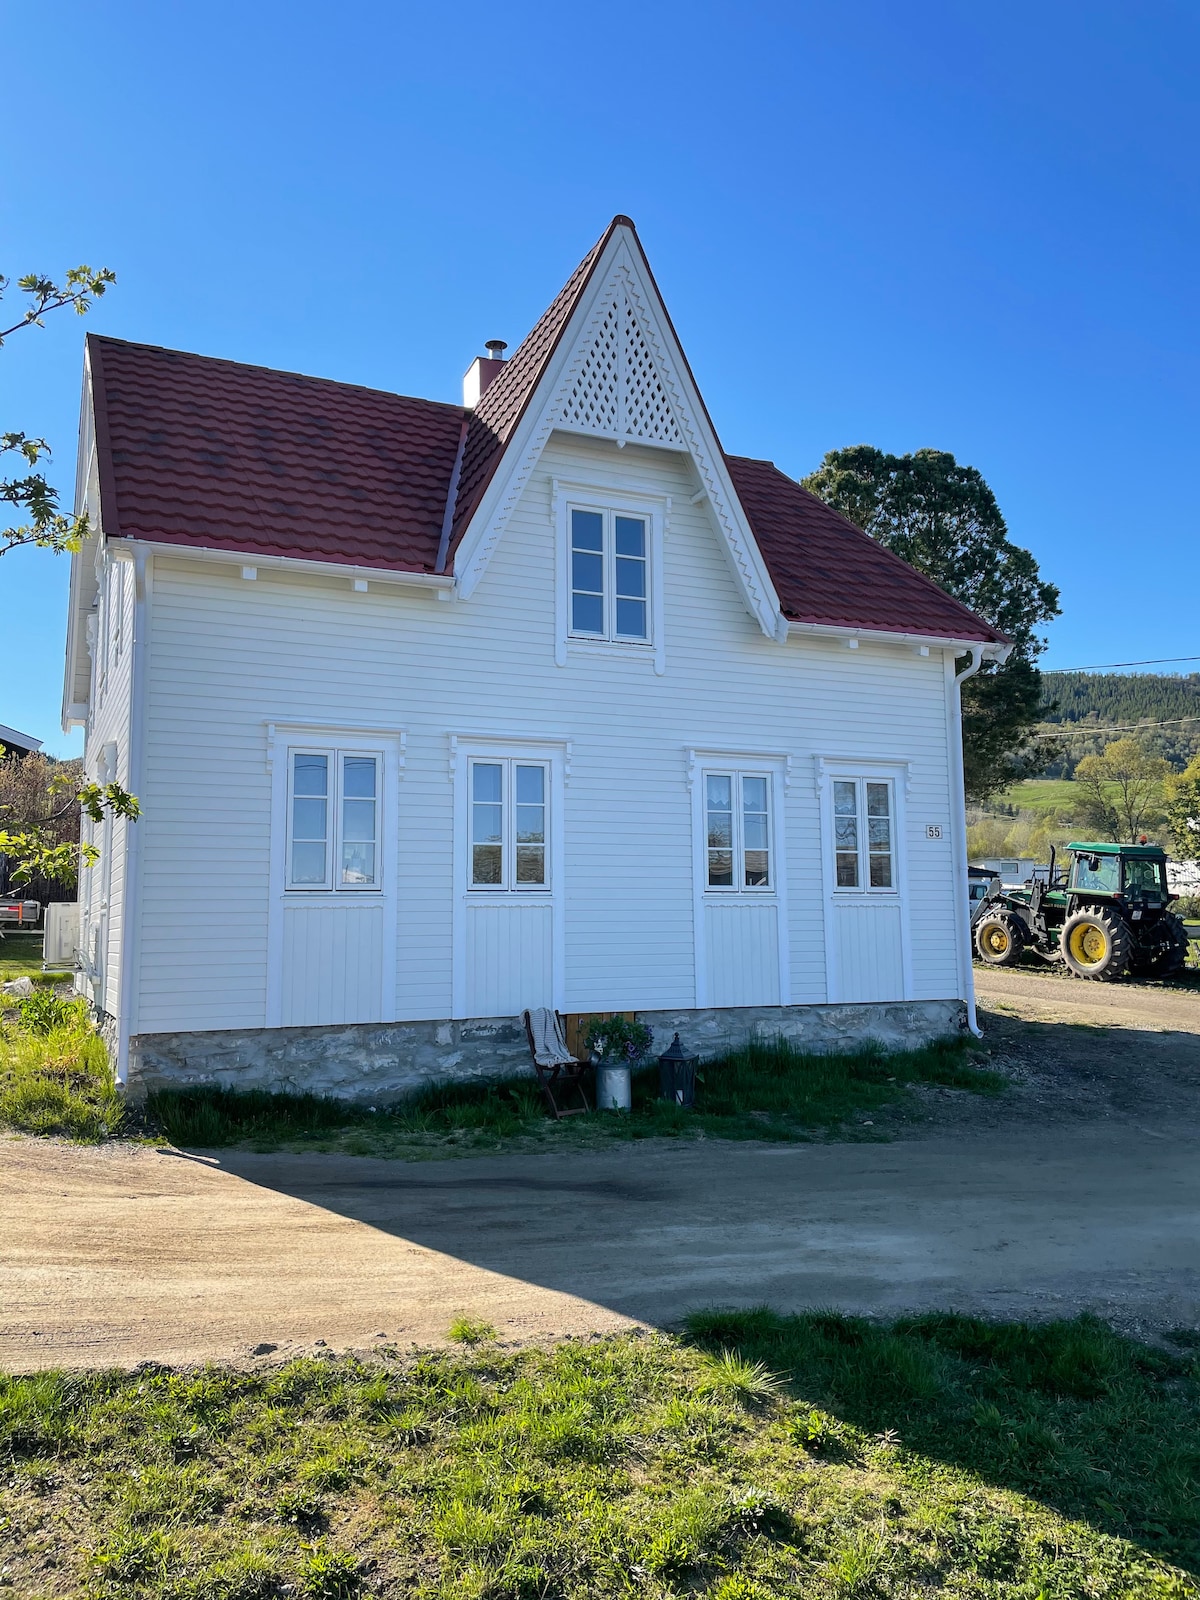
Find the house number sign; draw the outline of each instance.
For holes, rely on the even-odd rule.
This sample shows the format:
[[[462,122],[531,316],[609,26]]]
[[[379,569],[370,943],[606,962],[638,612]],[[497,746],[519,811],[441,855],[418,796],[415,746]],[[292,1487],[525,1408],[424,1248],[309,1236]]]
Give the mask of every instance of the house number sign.
[[[941,825],[927,825],[926,830],[926,837],[930,840],[940,840],[942,837],[942,829]]]

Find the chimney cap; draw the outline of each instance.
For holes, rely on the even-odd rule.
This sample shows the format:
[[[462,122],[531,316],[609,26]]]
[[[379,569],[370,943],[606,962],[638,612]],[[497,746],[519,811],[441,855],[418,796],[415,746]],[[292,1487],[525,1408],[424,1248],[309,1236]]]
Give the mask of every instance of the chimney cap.
[[[504,360],[504,351],[508,348],[507,341],[497,339],[485,340],[485,347],[489,354],[489,359]]]

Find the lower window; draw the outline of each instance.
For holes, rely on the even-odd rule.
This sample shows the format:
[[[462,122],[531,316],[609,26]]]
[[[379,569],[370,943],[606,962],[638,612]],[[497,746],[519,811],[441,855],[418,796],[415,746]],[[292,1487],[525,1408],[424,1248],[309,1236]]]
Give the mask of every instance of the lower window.
[[[379,889],[381,882],[379,815],[381,757],[375,752],[293,749],[289,755],[289,780],[286,882],[288,890],[327,891],[357,891]]]
[[[772,854],[770,816],[770,778],[766,774],[732,771],[704,773],[705,817],[706,887],[734,892],[771,889],[772,883]]]
[[[505,758],[477,759],[470,762],[470,886],[473,890],[514,891],[545,889],[548,885],[547,845],[550,795],[550,764]]]
[[[833,816],[836,871],[835,882],[836,889],[877,889],[890,890],[895,888],[893,808],[892,787],[889,781],[857,777],[833,779]]]

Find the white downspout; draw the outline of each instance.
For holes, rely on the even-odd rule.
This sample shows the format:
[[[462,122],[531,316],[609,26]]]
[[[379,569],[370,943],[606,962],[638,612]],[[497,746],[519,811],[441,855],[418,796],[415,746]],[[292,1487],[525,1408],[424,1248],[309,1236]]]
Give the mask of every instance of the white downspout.
[[[947,698],[951,703],[947,708],[952,729],[951,748],[951,782],[956,922],[960,996],[966,1004],[969,1029],[977,1037],[982,1037],[976,1014],[970,935],[969,883],[966,832],[964,759],[962,727],[961,685],[980,670],[985,647],[979,644],[970,646],[970,659],[967,666],[955,675]]]
[[[119,1086],[127,1086],[132,1020],[139,990],[140,938],[140,827],[136,821],[126,823],[126,849],[119,1008],[116,1076]],[[135,595],[130,673],[129,788],[140,801],[144,798],[145,768],[145,698],[148,619],[149,553],[143,544],[133,544]]]

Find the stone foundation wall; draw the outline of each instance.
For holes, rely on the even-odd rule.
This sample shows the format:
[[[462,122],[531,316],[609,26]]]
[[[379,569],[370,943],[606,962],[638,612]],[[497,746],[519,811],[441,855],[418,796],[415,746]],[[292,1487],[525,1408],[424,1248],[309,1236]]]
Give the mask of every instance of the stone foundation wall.
[[[376,1105],[395,1100],[436,1081],[478,1081],[532,1072],[521,1018],[462,1020],[137,1035],[131,1042],[127,1093],[136,1100],[155,1087],[206,1085],[326,1094]],[[886,1049],[911,1048],[966,1029],[965,1006],[957,1000],[865,1004],[638,1012],[655,1030],[655,1054],[666,1048],[677,1030],[685,1047],[707,1058],[744,1044],[752,1037],[785,1037],[813,1052],[847,1051],[873,1040]]]

